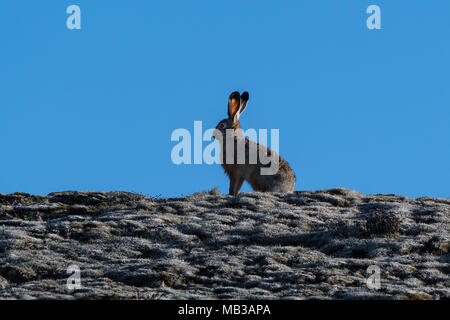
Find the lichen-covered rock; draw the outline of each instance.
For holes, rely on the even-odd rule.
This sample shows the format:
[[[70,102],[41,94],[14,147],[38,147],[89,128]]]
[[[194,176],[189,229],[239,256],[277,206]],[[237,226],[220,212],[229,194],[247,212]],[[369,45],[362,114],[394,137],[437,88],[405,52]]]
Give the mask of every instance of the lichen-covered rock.
[[[40,196],[18,193],[8,195],[0,193],[0,299],[211,299],[420,299],[450,299],[450,199],[421,198],[415,199],[390,195],[365,195],[345,188],[320,191],[297,191],[291,194],[243,193],[235,198],[220,194],[215,190],[180,198],[157,199],[127,192],[61,192]],[[374,274],[367,272],[370,265],[380,268],[380,288],[368,287],[368,278]],[[70,287],[77,275],[73,270],[80,270],[80,287]]]

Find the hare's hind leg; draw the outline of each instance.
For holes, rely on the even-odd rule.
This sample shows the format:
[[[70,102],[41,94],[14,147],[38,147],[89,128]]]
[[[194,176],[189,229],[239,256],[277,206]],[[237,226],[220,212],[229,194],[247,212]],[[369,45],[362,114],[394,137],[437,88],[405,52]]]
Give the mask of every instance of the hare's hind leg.
[[[233,176],[235,175],[231,176],[230,177],[229,195],[237,196],[241,188],[244,181],[244,177],[238,176]]]

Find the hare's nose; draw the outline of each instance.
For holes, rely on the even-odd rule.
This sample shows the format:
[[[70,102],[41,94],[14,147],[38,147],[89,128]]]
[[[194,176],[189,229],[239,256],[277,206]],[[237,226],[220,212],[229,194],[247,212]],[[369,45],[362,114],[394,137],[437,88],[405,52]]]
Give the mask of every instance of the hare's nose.
[[[216,128],[213,132],[212,137],[215,139],[217,139],[218,136],[220,132],[221,131]]]

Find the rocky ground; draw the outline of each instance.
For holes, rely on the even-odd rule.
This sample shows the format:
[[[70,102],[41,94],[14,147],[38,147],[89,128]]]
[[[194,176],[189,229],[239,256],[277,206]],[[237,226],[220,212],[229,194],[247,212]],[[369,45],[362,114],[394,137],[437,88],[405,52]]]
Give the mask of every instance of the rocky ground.
[[[282,194],[243,193],[236,198],[220,194],[215,190],[180,198],[158,199],[125,192],[63,192],[40,196],[24,194],[0,194],[0,299],[280,299],[450,299],[450,199],[423,198],[415,199],[391,195],[366,195],[346,189],[334,189],[315,192],[308,191]],[[67,287],[68,267],[74,265],[80,269],[81,289],[71,290]],[[368,288],[367,279],[371,274],[366,271],[371,266],[379,267],[381,278],[380,289]]]

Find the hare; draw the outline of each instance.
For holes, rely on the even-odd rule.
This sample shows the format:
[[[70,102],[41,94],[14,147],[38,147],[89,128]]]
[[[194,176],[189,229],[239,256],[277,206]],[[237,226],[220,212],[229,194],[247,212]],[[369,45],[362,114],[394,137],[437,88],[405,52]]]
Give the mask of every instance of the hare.
[[[236,91],[229,96],[228,107],[228,118],[219,122],[214,131],[213,137],[219,141],[221,153],[221,164],[230,181],[229,192],[230,195],[237,196],[241,188],[244,181],[246,181],[250,184],[254,191],[288,193],[293,192],[296,180],[296,177],[289,164],[275,152],[266,147],[243,136],[239,118],[247,106],[249,98],[248,92],[240,93]],[[273,166],[277,167],[269,173],[267,173]]]

